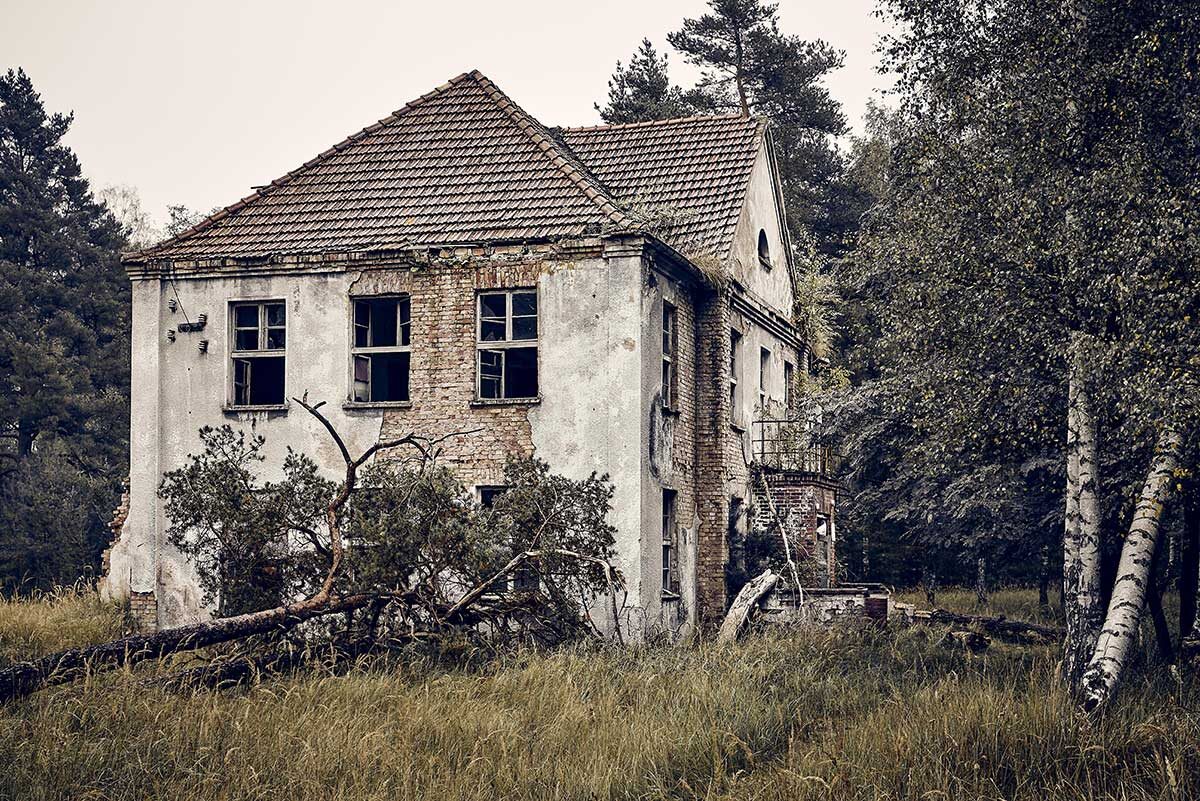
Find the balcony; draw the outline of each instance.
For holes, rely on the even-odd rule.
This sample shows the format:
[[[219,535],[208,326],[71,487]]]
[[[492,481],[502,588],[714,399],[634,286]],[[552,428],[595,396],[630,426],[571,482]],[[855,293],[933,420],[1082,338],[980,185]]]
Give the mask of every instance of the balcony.
[[[812,422],[792,417],[760,417],[752,423],[752,442],[754,458],[758,466],[773,470],[802,473],[829,479],[835,478],[840,473],[842,458],[833,447],[819,443]]]

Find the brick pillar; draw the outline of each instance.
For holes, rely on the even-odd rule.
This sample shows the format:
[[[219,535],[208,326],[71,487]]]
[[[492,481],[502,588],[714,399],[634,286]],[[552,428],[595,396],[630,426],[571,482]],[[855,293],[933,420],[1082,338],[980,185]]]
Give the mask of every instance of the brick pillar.
[[[158,627],[157,600],[154,592],[145,592],[131,591],[129,598],[129,615],[131,624],[135,633],[147,634],[156,632]]]
[[[702,293],[696,299],[696,354],[695,493],[698,521],[696,576],[698,622],[702,629],[713,629],[721,622],[726,608],[725,566],[728,560],[728,520],[729,492],[727,486],[728,442],[732,436],[730,428],[729,385],[730,314],[727,291]]]
[[[836,558],[833,535],[834,513],[837,485],[827,478],[799,471],[771,470],[764,471],[760,468],[756,475],[755,486],[756,497],[754,505],[752,523],[755,530],[761,534],[770,533],[769,550],[771,560],[776,569],[782,570],[785,563],[785,550],[779,534],[777,519],[787,527],[791,535],[789,540],[802,584],[809,586],[830,586],[836,582]],[[818,516],[825,516],[828,526],[824,540],[818,536]],[[765,497],[769,487],[770,499]]]

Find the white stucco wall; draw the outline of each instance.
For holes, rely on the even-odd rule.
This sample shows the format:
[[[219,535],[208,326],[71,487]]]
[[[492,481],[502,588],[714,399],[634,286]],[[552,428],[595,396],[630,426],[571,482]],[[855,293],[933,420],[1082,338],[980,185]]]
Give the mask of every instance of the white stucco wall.
[[[751,294],[789,319],[792,317],[793,290],[780,214],[776,203],[775,184],[765,146],[760,148],[750,178],[747,193],[735,232],[735,237],[731,249],[731,268],[736,279]],[[758,236],[760,230],[766,231],[773,269],[767,270],[760,265],[758,255]]]
[[[199,451],[199,428],[227,424],[266,436],[261,475],[266,480],[278,479],[288,446],[312,456],[332,479],[340,478],[343,464],[334,443],[318,422],[293,402],[285,412],[236,412],[224,410],[230,393],[229,308],[234,300],[284,300],[287,304],[286,396],[328,401],[322,410],[356,453],[378,441],[384,410],[342,409],[349,393],[350,291],[359,271],[279,274],[259,277],[220,277],[135,281],[133,291],[133,359],[130,512],[125,529],[110,557],[109,591],[114,595],[157,590],[159,626],[178,626],[207,616],[193,569],[164,538],[166,526],[156,491],[163,473],[182,466],[188,454]],[[634,254],[574,261],[545,270],[538,279],[540,321],[539,366],[541,402],[528,410],[534,450],[554,471],[575,478],[606,472],[617,488],[610,520],[617,529],[618,566],[627,580],[630,621],[641,627],[643,599],[642,484],[642,385],[641,250]],[[183,321],[185,313],[193,322],[201,312],[209,319],[203,332],[178,333],[172,343],[166,333]],[[178,298],[179,308],[171,313],[167,301]],[[201,339],[208,340],[207,353],[198,348]]]

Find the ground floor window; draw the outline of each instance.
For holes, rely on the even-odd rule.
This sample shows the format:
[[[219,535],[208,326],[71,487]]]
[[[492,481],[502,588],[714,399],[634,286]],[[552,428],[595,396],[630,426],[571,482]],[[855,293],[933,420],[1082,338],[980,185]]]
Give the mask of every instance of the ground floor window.
[[[499,592],[514,591],[532,592],[540,589],[540,578],[535,568],[531,566],[522,566],[511,575],[497,583],[495,590]],[[503,485],[481,485],[476,487],[476,492],[479,503],[486,509],[493,509],[497,501],[510,487]]]
[[[678,583],[675,544],[676,491],[664,488],[662,496],[662,559],[661,563],[662,579],[662,591],[667,594],[675,594],[678,590]]]

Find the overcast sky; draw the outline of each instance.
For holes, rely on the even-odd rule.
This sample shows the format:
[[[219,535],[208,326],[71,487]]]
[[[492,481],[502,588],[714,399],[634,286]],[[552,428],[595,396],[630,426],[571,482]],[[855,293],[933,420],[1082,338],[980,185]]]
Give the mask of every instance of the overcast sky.
[[[0,0],[0,67],[24,67],[50,110],[76,112],[69,141],[96,189],[116,183],[135,186],[147,210],[161,220],[169,203],[205,210],[229,204],[297,166],[339,140],[463,72],[478,68],[536,118],[549,125],[580,125],[600,122],[593,103],[606,97],[606,83],[617,59],[626,60],[644,35],[669,52],[664,35],[705,10],[705,0],[511,0],[423,0],[419,2],[308,2],[304,0],[208,0],[188,3],[167,0]],[[885,81],[875,73],[875,44],[884,24],[872,15],[874,0],[781,0],[780,17],[784,31],[825,40],[846,52],[846,67],[830,77],[829,86],[856,128],[867,100]],[[670,50],[674,79],[686,85],[696,75]]]

